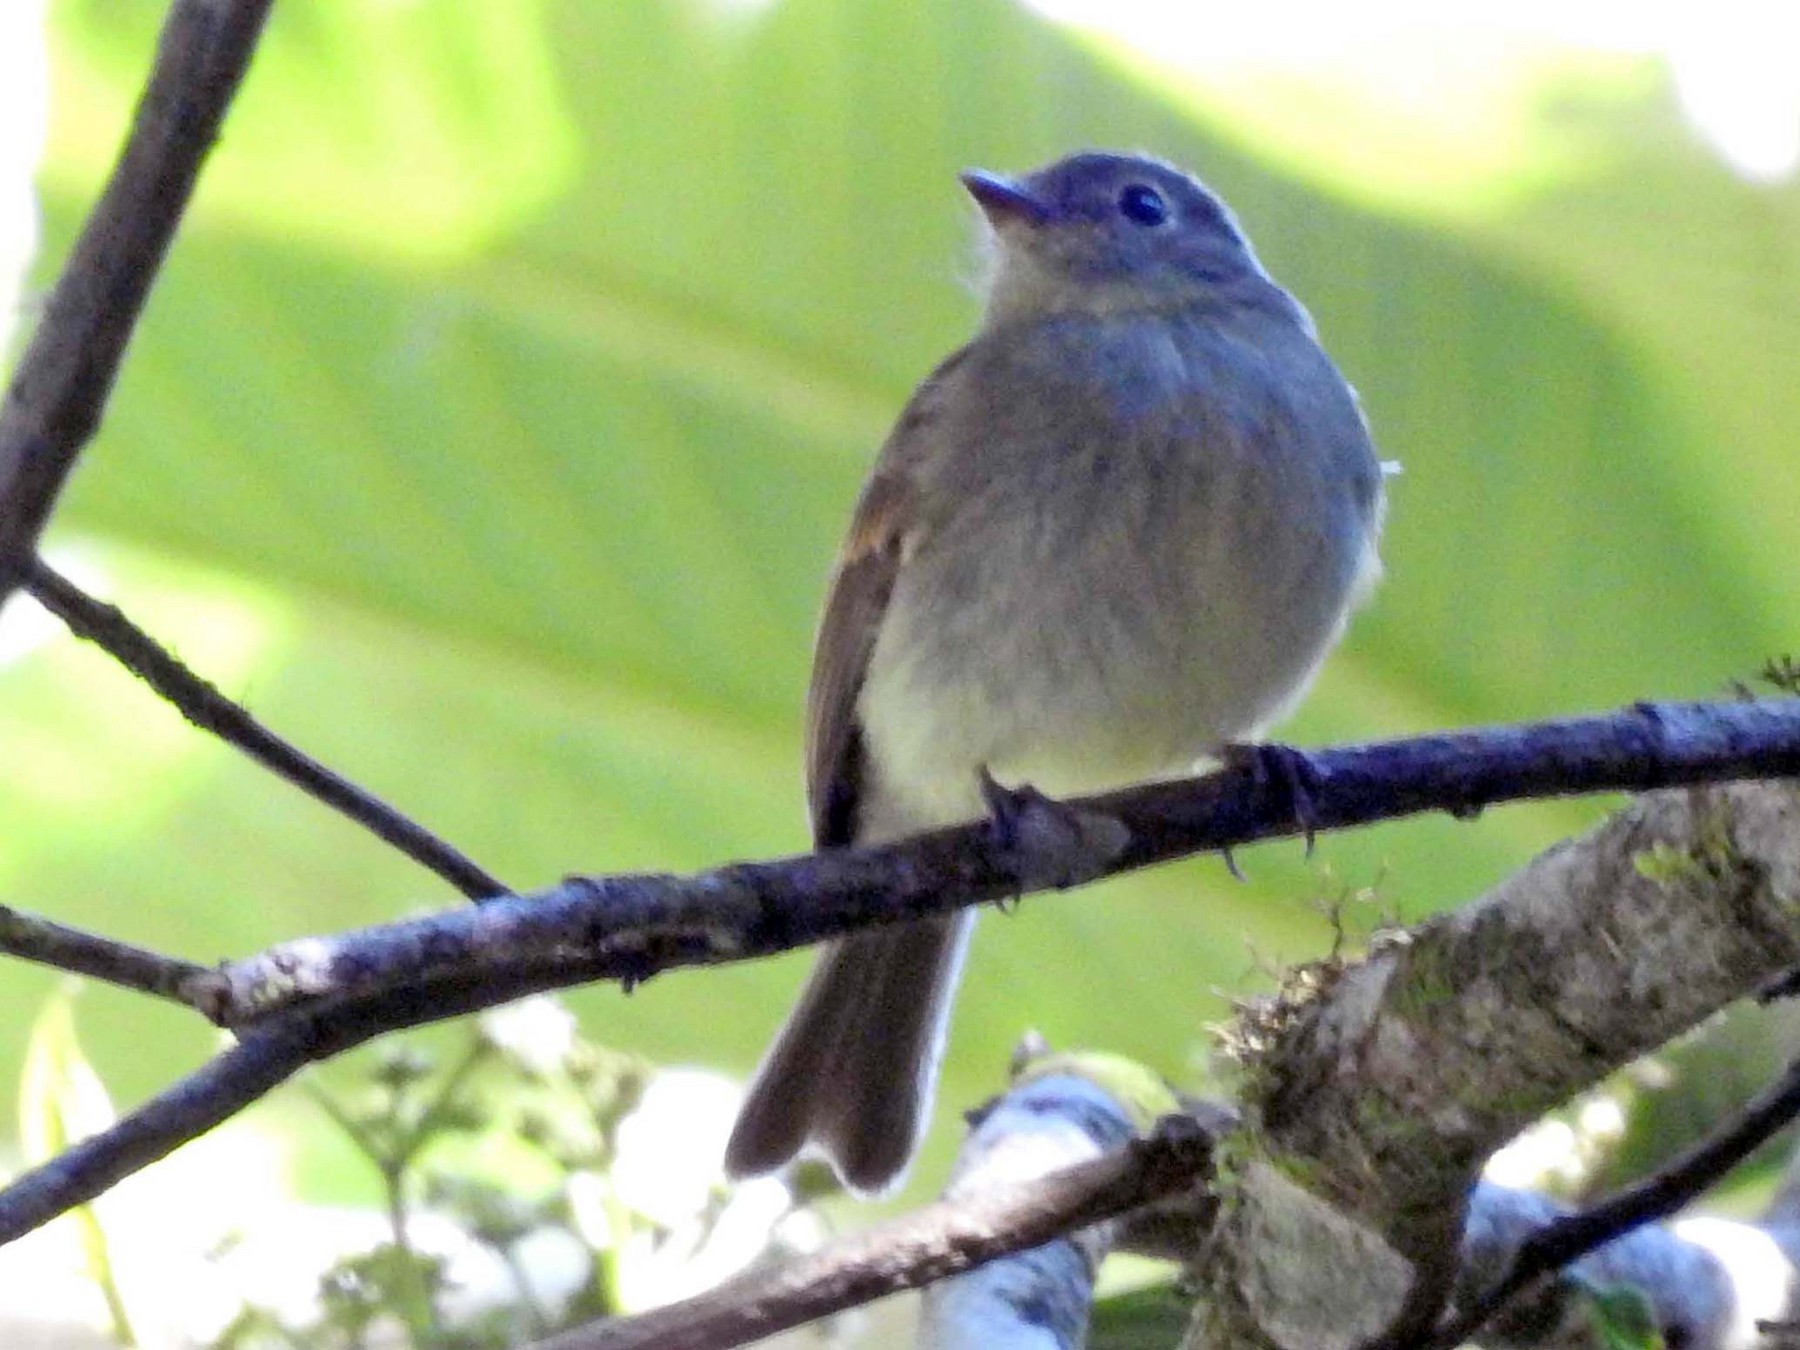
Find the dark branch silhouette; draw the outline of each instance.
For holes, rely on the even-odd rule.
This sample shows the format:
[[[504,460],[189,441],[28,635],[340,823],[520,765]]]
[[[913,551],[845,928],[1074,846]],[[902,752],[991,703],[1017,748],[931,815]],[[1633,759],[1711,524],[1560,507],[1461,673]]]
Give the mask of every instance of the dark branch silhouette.
[[[834,850],[772,862],[737,864],[690,876],[580,877],[548,890],[340,935],[280,944],[261,955],[192,977],[179,996],[264,1045],[286,1046],[283,1071],[241,1076],[253,1095],[231,1099],[235,1110],[304,1063],[338,1053],[375,1035],[495,1005],[524,994],[608,977],[632,985],[663,969],[752,959],[871,926],[1125,870],[1188,854],[1301,831],[1288,788],[1247,764],[1201,779],[1151,785],[1068,803],[1038,801],[1004,835],[979,822],[875,848]],[[1513,797],[1697,782],[1707,778],[1800,774],[1800,700],[1634,708],[1615,715],[1417,738],[1306,754],[1311,826],[1321,831],[1428,810],[1456,811]],[[0,1192],[0,1243],[87,1199],[224,1117],[167,1106],[206,1093],[189,1080],[79,1145],[80,1166],[39,1168]]]
[[[1213,1155],[1235,1122],[1226,1107],[1200,1102],[1203,1119],[1169,1116],[1151,1137],[1094,1161],[1048,1173],[1038,1183],[953,1199],[834,1243],[812,1256],[749,1272],[706,1293],[636,1316],[594,1324],[539,1343],[532,1350],[629,1350],[666,1344],[708,1350],[743,1344],[897,1290],[923,1287],[1116,1216],[1130,1218],[1162,1202],[1179,1201],[1179,1209],[1161,1209],[1154,1231],[1153,1254],[1177,1260],[1201,1250],[1218,1207],[1210,1191]],[[1505,1273],[1428,1337],[1375,1343],[1368,1350],[1450,1350],[1468,1340],[1518,1299],[1622,1236],[1669,1217],[1723,1177],[1800,1111],[1799,1061],[1780,1080],[1711,1136],[1642,1180],[1581,1212],[1559,1213],[1540,1197],[1491,1185],[1478,1186],[1463,1247],[1465,1288],[1499,1264]],[[1685,1290],[1649,1290],[1657,1319],[1691,1338],[1713,1332],[1702,1314],[1729,1323],[1734,1310],[1711,1254],[1682,1251],[1680,1238],[1659,1230],[1631,1250],[1620,1250],[1581,1276],[1623,1282],[1645,1281],[1683,1261]],[[990,1329],[1003,1322],[1027,1275],[1022,1274],[986,1293],[978,1324]],[[1041,1319],[1047,1305],[1061,1305],[1064,1293],[1053,1286],[1032,1284],[1025,1314]],[[1079,1129],[1095,1107],[1074,1101],[1064,1132]],[[1072,1280],[1080,1274],[1062,1262],[1039,1278]],[[1144,1251],[1128,1224],[1119,1247]]]
[[[5,1245],[72,1208],[93,1199],[261,1098],[304,1066],[341,1054],[381,1035],[467,1014],[550,987],[537,973],[524,970],[483,980],[450,981],[395,991],[381,997],[304,1010],[256,1028],[194,1072],[125,1115],[106,1130],[82,1139],[56,1158],[18,1176],[0,1192],[0,1245]]]
[[[176,0],[163,27],[156,59],[126,145],[68,260],[14,373],[0,412],[0,605],[17,586],[67,478],[96,429],[137,319],[195,185],[200,168],[254,51],[272,0]]]
[[[447,842],[423,828],[368,791],[316,761],[260,723],[248,711],[194,673],[116,607],[96,600],[35,558],[23,566],[24,587],[77,636],[97,644],[173,706],[192,724],[221,738],[264,767],[367,830],[440,877],[470,899],[479,900],[506,893],[510,889]]]
[[[1442,809],[1466,819],[1494,802],[1800,774],[1800,699],[1761,703],[1640,705],[1624,713],[1314,752],[1279,751],[1281,773],[1253,755],[1208,778],[1150,785],[1060,805],[1021,795],[1005,831],[975,824],[885,846],[726,867],[691,877],[581,877],[533,896],[279,947],[218,971],[0,908],[0,950],[192,1005],[241,1033],[239,1043],[116,1123],[0,1190],[0,1243],[90,1199],[256,1100],[301,1068],[388,1032],[463,1014],[538,990],[606,977],[633,984],[665,969],[751,959],[881,924],[1087,881],[1200,852]],[[184,713],[478,898],[505,889],[474,863],[272,735],[111,608],[88,597],[37,561],[36,546],[62,489],[97,428],[137,319],[267,17],[271,0],[174,0],[127,145],[47,304],[0,407],[0,604],[23,583],[80,635],[101,644]],[[799,1266],[747,1279],[706,1304],[560,1337],[553,1350],[668,1342],[653,1318],[680,1319],[684,1345],[729,1344],[954,1271],[1189,1188],[1211,1158],[1203,1133],[1168,1131],[1046,1182],[915,1216]],[[1667,1212],[1797,1109],[1800,1068],[1717,1137],[1616,1200],[1547,1225],[1471,1317],[1649,1217]],[[1764,950],[1741,964],[1765,981],[1779,973],[1778,959]]]
[[[208,968],[68,926],[0,904],[0,951],[20,958],[194,1007],[184,993],[212,972]]]
[[[13,375],[0,416],[0,606],[23,584],[77,633],[107,649],[194,722],[360,824],[477,900],[507,888],[474,863],[377,799],[292,748],[188,670],[113,607],[98,604],[41,563],[36,554],[37,541],[78,458],[96,432],[131,335],[262,31],[271,0],[175,0],[165,21],[153,69],[119,159],[64,267]]]

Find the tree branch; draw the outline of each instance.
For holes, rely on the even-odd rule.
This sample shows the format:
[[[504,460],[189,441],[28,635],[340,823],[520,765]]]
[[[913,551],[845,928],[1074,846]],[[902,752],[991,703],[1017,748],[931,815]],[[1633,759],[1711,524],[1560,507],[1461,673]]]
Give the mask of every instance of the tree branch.
[[[920,1346],[1080,1345],[1095,1265],[1109,1247],[1145,1250],[1132,1240],[1140,1215],[1156,1211],[1154,1255],[1191,1260],[1206,1244],[1219,1202],[1211,1190],[1212,1159],[1237,1118],[1216,1103],[1194,1103],[1194,1116],[1163,1118],[1151,1139],[1199,1140],[1188,1181],[1110,1219],[1094,1222],[1092,1193],[1076,1177],[1099,1169],[1067,1162],[1105,1148],[1104,1160],[1121,1169],[1165,1166],[1151,1151],[1119,1152],[1136,1127],[1121,1099],[1075,1067],[1029,1078],[979,1113],[943,1205],[847,1239],[805,1260],[753,1271],[719,1288],[665,1308],[572,1331],[533,1350],[614,1350],[661,1345],[710,1350],[747,1343],[903,1288],[926,1288],[917,1337]],[[1790,1314],[1794,1299],[1770,1285],[1767,1251],[1782,1252],[1783,1279],[1793,1276],[1796,1232],[1720,1221],[1684,1231],[1645,1226],[1676,1211],[1770,1133],[1793,1109],[1800,1065],[1734,1125],[1619,1195],[1579,1213],[1567,1213],[1538,1195],[1483,1183],[1475,1191],[1461,1245],[1459,1287],[1494,1291],[1427,1342],[1450,1350],[1535,1283],[1540,1296],[1530,1308],[1516,1308],[1483,1339],[1496,1344],[1560,1343],[1560,1325],[1582,1326],[1581,1291],[1629,1285],[1642,1290],[1664,1338],[1694,1350],[1724,1350],[1754,1318]],[[985,1198],[1034,1176],[1048,1180],[1037,1209],[1022,1203],[987,1212]],[[979,1248],[950,1237],[971,1228],[986,1232]],[[1547,1276],[1566,1275],[1554,1290],[1541,1287]],[[1495,1271],[1510,1271],[1497,1289]]]
[[[577,877],[544,891],[343,934],[284,943],[223,968],[209,1013],[223,1025],[246,1025],[277,1010],[323,999],[354,997],[479,969],[539,967],[552,984],[611,978],[634,984],[669,969],[746,960],[845,935],[854,930],[1097,879],[1204,851],[1442,809],[1466,817],[1497,801],[1592,791],[1635,790],[1734,777],[1800,775],[1800,698],[1765,702],[1648,705],[1609,715],[1475,730],[1295,754],[1305,768],[1308,825],[1299,823],[1290,786],[1253,765],[1056,804],[1022,801],[1023,824],[1003,840],[982,822],[888,844],[731,866],[688,876]]]
[[[1462,1209],[1483,1163],[1496,1147],[1546,1110],[1800,962],[1800,791],[1782,784],[1667,792],[1645,797],[1588,835],[1544,854],[1479,901],[1418,926],[1355,967],[1325,974],[1323,995],[1264,1010],[1244,1113],[1256,1126],[1207,1271],[1209,1322],[1191,1341],[1214,1347],[1304,1343],[1318,1350],[1341,1350],[1384,1335],[1403,1341],[1432,1329],[1454,1281]]]
[[[35,557],[22,566],[24,586],[77,636],[99,645],[173,706],[194,726],[217,735],[281,778],[361,826],[434,873],[471,899],[479,900],[505,893],[510,889],[448,843],[422,827],[379,798],[310,757],[260,723],[248,711],[194,673],[116,607],[94,599]]]
[[[222,974],[0,910],[1,940],[23,955],[205,1005],[220,1021],[251,1027],[240,1043],[115,1125],[0,1192],[0,1242],[88,1198],[257,1099],[299,1068],[386,1031],[458,1014],[537,988],[605,976],[635,982],[666,968],[743,959],[890,922],[1122,872],[1203,850],[1440,809],[1465,817],[1496,801],[1603,790],[1639,790],[1732,777],[1800,775],[1800,702],[1641,706],[1627,714],[1297,755],[1291,779],[1241,767],[1208,779],[1088,798],[1067,812],[1027,806],[1025,826],[1004,841],[977,825],[891,846],[717,870],[694,878],[581,878],[540,898],[274,949]],[[1551,855],[1474,909],[1422,929],[1401,951],[1377,957],[1277,1030],[1255,1113],[1272,1166],[1232,1197],[1219,1278],[1226,1315],[1295,1314],[1295,1304],[1253,1306],[1279,1254],[1271,1221],[1316,1234],[1325,1221],[1290,1178],[1313,1173],[1368,1289],[1373,1242],[1413,1264],[1397,1313],[1402,1330],[1435,1313],[1447,1216],[1457,1216],[1475,1166],[1505,1130],[1800,959],[1797,871],[1766,834],[1772,819],[1794,834],[1793,794],[1738,792],[1643,804],[1578,848]],[[59,280],[0,407],[0,604],[25,577],[110,641],[147,653],[199,725],[230,723],[288,776],[354,816],[473,895],[493,894],[501,884],[366,796],[276,740],[125,622],[33,563],[40,533],[102,414],[139,313],[266,20],[270,0],[175,0],[126,147]],[[1210,1155],[1188,1138],[1158,1136],[1065,1174],[1046,1207],[1042,1182],[955,1212],[939,1207],[889,1229],[923,1280],[1185,1189]],[[783,1291],[718,1309],[719,1322],[762,1333],[889,1290],[902,1275],[873,1247],[810,1270],[813,1303]],[[1604,1215],[1575,1216],[1526,1255],[1523,1270],[1654,1211],[1691,1180],[1680,1165]],[[650,1343],[600,1329],[554,1349]],[[1535,886],[1597,929],[1579,932],[1528,893]],[[1330,1347],[1358,1328],[1340,1319],[1310,1343]],[[1654,942],[1662,965],[1647,969],[1636,941]],[[1792,1113],[1787,1092],[1766,1110]]]
[[[1236,1124],[1230,1113],[1215,1108],[1203,1119],[1164,1114],[1158,1122],[1147,1118],[1176,1108],[1173,1092],[1146,1072],[1109,1056],[1046,1056],[1024,1066],[1024,1076],[998,1100],[970,1114],[971,1128],[944,1193],[946,1201],[976,1199],[994,1187],[1058,1175],[1074,1162],[1105,1155],[1146,1132],[1189,1131],[1208,1141],[1208,1157],[1189,1185],[1146,1204],[1161,1210],[1168,1201],[1197,1211],[1196,1233],[1210,1224],[1212,1163],[1220,1139]],[[1083,1227],[1069,1222],[1052,1241],[1010,1252],[971,1271],[927,1286],[920,1302],[916,1346],[939,1348],[981,1346],[985,1350],[1076,1350],[1085,1343],[1097,1271],[1130,1221],[1131,1214]]]
[[[154,277],[193,190],[195,180],[260,36],[272,0],[175,0],[163,29],[153,72],[141,99],[127,143],[58,280],[0,407],[0,605],[15,587],[65,482],[96,429],[124,352]]]
[[[66,480],[97,429],[130,336],[264,26],[271,0],[175,0],[165,22],[152,72],[121,155],[52,293],[0,407],[0,606],[22,583],[77,633],[101,645],[177,706],[191,722],[230,741],[259,762],[365,827],[475,899],[504,892],[503,884],[379,800],[295,750],[190,672],[117,610],[93,601],[36,559],[36,544]]]
[[[280,1084],[306,1062],[311,1019],[295,1018],[254,1032],[170,1088],[123,1117],[106,1130],[78,1142],[59,1155],[21,1175],[0,1192],[0,1246],[96,1196],[227,1119]]]
[[[298,1011],[258,1026],[196,1071],[128,1113],[105,1130],[83,1139],[55,1159],[22,1173],[0,1191],[0,1246],[87,1202],[252,1104],[307,1064],[331,1058],[380,1035],[467,1014],[546,988],[536,972],[525,971],[481,981],[447,981],[391,992],[377,998]]]
[[[197,1006],[188,994],[196,982],[214,974],[209,968],[100,936],[0,905],[0,951],[34,962],[193,1007]]]
[[[1493,1347],[1595,1346],[1591,1305],[1593,1293],[1630,1288],[1639,1292],[1663,1344],[1688,1350],[1738,1350],[1761,1342],[1754,1332],[1757,1320],[1790,1318],[1794,1310],[1800,1233],[1776,1225],[1700,1217],[1638,1227],[1579,1257],[1556,1279],[1525,1293],[1482,1331],[1481,1345]],[[1458,1290],[1486,1287],[1512,1260],[1522,1243],[1568,1216],[1563,1207],[1539,1195],[1483,1182],[1475,1189],[1462,1245],[1463,1268]]]

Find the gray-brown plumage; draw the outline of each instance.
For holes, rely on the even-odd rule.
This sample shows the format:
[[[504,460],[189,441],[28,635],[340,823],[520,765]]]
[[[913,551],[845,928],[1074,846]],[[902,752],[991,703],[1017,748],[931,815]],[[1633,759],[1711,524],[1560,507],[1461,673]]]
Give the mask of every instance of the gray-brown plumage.
[[[878,456],[841,553],[817,641],[807,720],[807,779],[815,842],[822,847],[883,840],[979,815],[978,771],[1066,795],[1169,774],[1265,727],[1296,700],[1376,574],[1382,479],[1355,397],[1317,343],[1306,312],[1265,274],[1223,205],[1196,181],[1155,160],[1087,152],[1014,182],[974,173],[964,179],[992,226],[994,265],[982,331],[920,386]],[[733,1175],[767,1172],[808,1148],[822,1154],[854,1190],[877,1193],[898,1180],[922,1136],[971,915],[862,934],[829,947],[751,1087],[726,1155]]]

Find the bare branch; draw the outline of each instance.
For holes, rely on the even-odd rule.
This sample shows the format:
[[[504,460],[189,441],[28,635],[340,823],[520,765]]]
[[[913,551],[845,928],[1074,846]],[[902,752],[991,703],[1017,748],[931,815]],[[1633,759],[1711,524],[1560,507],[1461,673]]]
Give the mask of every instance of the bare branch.
[[[910,1220],[835,1243],[824,1252],[650,1313],[578,1329],[533,1350],[626,1350],[656,1344],[708,1350],[744,1344],[902,1288],[926,1287],[920,1345],[1009,1344],[1008,1329],[1019,1328],[1021,1344],[1079,1344],[1095,1264],[1113,1243],[1117,1222],[1089,1222],[1070,1212],[1050,1241],[1040,1225],[1050,1216],[1022,1207],[995,1232],[993,1249],[946,1277],[943,1228],[923,1242]],[[1424,1343],[1450,1350],[1515,1296],[1566,1267],[1570,1283],[1548,1292],[1516,1325],[1490,1332],[1500,1343],[1532,1344],[1552,1325],[1579,1318],[1578,1288],[1632,1284],[1643,1288],[1663,1332],[1696,1349],[1719,1350],[1747,1320],[1738,1287],[1767,1283],[1768,1270],[1738,1268],[1731,1257],[1771,1238],[1748,1225],[1730,1225],[1720,1249],[1699,1241],[1699,1235],[1641,1226],[1674,1213],[1791,1114],[1800,1093],[1799,1064],[1738,1123],[1617,1196],[1580,1213],[1559,1212],[1552,1201],[1485,1183],[1477,1188],[1462,1243],[1461,1285],[1494,1289],[1464,1316]],[[1099,1144],[1117,1149],[1133,1125],[1119,1105],[1085,1078],[1060,1072],[1026,1082],[980,1112],[947,1202],[914,1219],[954,1215],[959,1224],[973,1218],[966,1204],[1031,1176],[1050,1176],[1050,1204],[1088,1203],[1065,1188],[1067,1159]],[[1198,1117],[1167,1117],[1157,1133],[1205,1141],[1190,1183],[1118,1216],[1134,1227],[1140,1214],[1180,1210],[1180,1224],[1159,1223],[1157,1253],[1189,1260],[1206,1242],[1219,1203],[1210,1191],[1211,1157],[1237,1121],[1218,1104],[1195,1103]],[[1789,1311],[1771,1289],[1758,1298],[1755,1308]],[[1108,1157],[1121,1163],[1145,1164],[1144,1155]],[[1495,1289],[1492,1271],[1511,1271]]]
[[[1303,832],[1289,787],[1244,764],[1207,777],[1152,784],[1057,806],[1026,803],[1027,823],[1003,841],[984,824],[955,827],[891,844],[726,867],[690,876],[577,877],[548,890],[335,936],[287,942],[225,968],[215,1020],[234,1027],[300,1003],[355,996],[481,970],[539,968],[555,983],[613,978],[634,984],[668,969],[739,961],[792,949],[880,923],[911,919],[1128,871],[1195,853]],[[1498,801],[1588,791],[1642,789],[1721,778],[1800,775],[1800,699],[1765,702],[1641,706],[1618,714],[1486,729],[1294,754],[1305,766],[1310,827],[1321,832],[1437,809],[1467,815]],[[1070,818],[1084,837],[1071,840]]]
[[[15,372],[0,413],[0,605],[19,582],[18,570],[33,556],[39,535],[76,460],[95,430],[146,296],[261,33],[272,0],[176,0],[165,22],[154,67],[121,157],[78,240]]]
[[[1691,1215],[1670,1223],[1648,1223],[1614,1238],[1567,1266],[1560,1277],[1523,1294],[1481,1333],[1483,1347],[1594,1346],[1592,1295],[1599,1291],[1637,1290],[1663,1344],[1694,1350],[1739,1350],[1752,1343],[1757,1320],[1792,1316],[1800,1277],[1800,1234],[1778,1226]],[[1458,1291],[1484,1288],[1512,1261],[1522,1242],[1567,1216],[1567,1210],[1541,1195],[1482,1182],[1475,1190],[1462,1246],[1463,1268]]]
[[[1175,1094],[1147,1072],[1108,1056],[1053,1056],[1043,1052],[1028,1062],[1024,1076],[1000,1098],[970,1114],[971,1127],[943,1196],[950,1201],[979,1197],[994,1187],[1057,1174],[1074,1163],[1107,1154],[1153,1125],[1146,1117],[1176,1108]],[[1119,1219],[1064,1230],[1052,1241],[1017,1251],[924,1289],[914,1343],[927,1347],[982,1346],[997,1350],[1071,1350],[1084,1344],[1099,1267],[1136,1215],[1180,1204],[1195,1216],[1194,1235],[1204,1232],[1216,1207],[1209,1166],[1185,1189]],[[1212,1151],[1236,1123],[1229,1111],[1204,1106],[1196,1117],[1166,1116],[1155,1130],[1190,1130],[1209,1140]]]
[[[94,599],[36,558],[22,567],[25,587],[78,637],[98,644],[179,711],[190,723],[223,739],[272,772],[364,828],[436,874],[471,899],[479,900],[505,893],[509,888],[453,847],[366,790],[319,763],[260,723],[245,709],[198,676],[114,606]]]
[[[90,1199],[230,1117],[286,1079],[307,1061],[308,1019],[297,1019],[258,1030],[105,1130],[80,1141],[56,1157],[18,1177],[0,1193],[0,1244],[7,1243]]]
[[[307,1064],[336,1056],[382,1034],[459,1016],[538,991],[545,983],[528,972],[475,984],[451,981],[395,991],[379,998],[298,1012],[257,1027],[199,1069],[124,1116],[107,1129],[82,1140],[58,1157],[18,1176],[0,1192],[0,1246],[10,1242],[64,1212],[97,1197],[119,1181],[153,1163],[259,1099]],[[212,972],[203,972],[196,983],[203,983]]]
[[[194,981],[215,977],[211,969],[100,936],[0,905],[0,951],[34,962],[190,1006],[200,1006],[187,994]]]

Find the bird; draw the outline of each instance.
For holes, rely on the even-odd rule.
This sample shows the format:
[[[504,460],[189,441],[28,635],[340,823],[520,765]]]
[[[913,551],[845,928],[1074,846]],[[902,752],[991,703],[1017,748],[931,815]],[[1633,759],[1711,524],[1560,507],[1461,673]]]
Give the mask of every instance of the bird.
[[[1151,156],[1088,149],[1016,178],[974,169],[960,176],[986,225],[985,300],[977,333],[919,384],[877,455],[841,547],[816,639],[805,723],[806,787],[814,845],[821,849],[876,843],[983,816],[985,775],[1056,794],[1085,793],[1180,773],[1257,738],[1295,704],[1379,575],[1384,479],[1357,396],[1320,345],[1310,314],[1266,272],[1229,208],[1197,178]],[[829,943],[748,1088],[725,1153],[728,1176],[764,1175],[804,1153],[821,1156],[853,1194],[880,1195],[901,1182],[926,1128],[973,911],[863,931]]]

